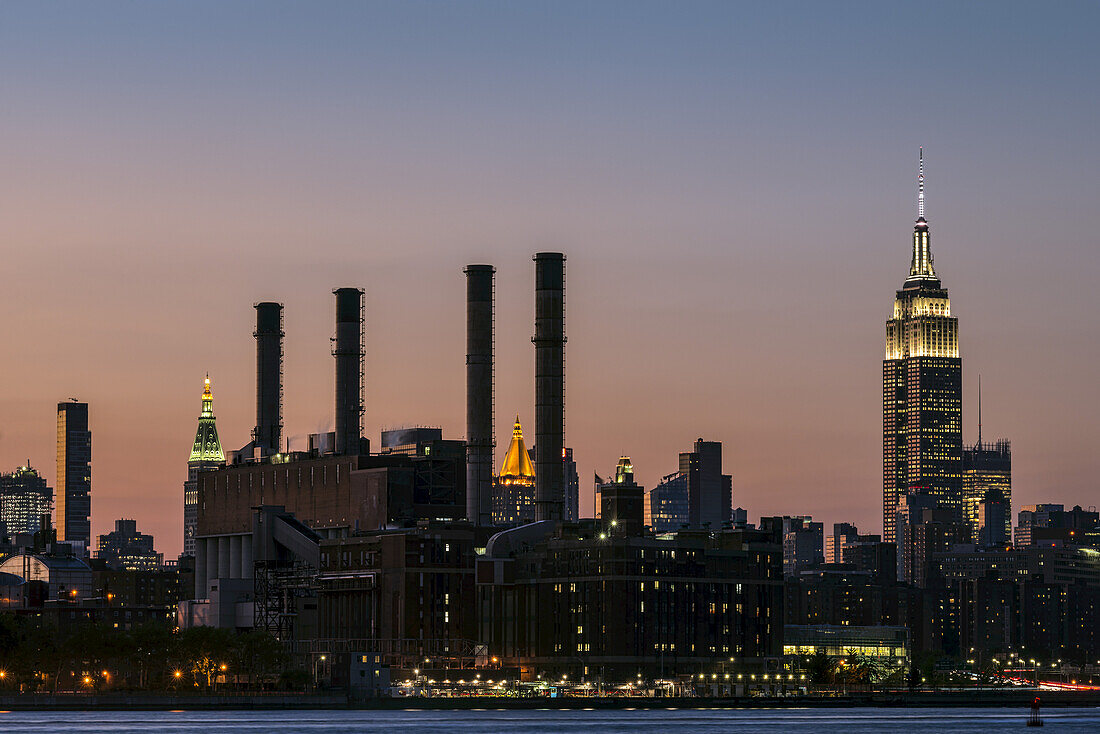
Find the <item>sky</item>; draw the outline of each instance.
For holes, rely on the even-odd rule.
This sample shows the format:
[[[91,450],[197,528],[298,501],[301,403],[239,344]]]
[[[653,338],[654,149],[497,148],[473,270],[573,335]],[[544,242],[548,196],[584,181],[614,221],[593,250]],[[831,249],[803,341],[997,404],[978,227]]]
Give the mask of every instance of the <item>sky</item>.
[[[1091,3],[307,2],[0,3],[0,472],[30,461],[54,484],[57,401],[88,400],[93,432],[92,533],[132,516],[171,559],[182,547],[182,487],[207,371],[224,448],[244,446],[255,420],[254,302],[285,303],[285,434],[300,449],[309,433],[332,428],[334,287],[366,289],[365,434],[377,444],[381,428],[433,424],[455,439],[464,435],[464,264],[497,265],[496,461],[503,459],[514,415],[533,428],[533,262],[536,250],[567,253],[566,439],[580,465],[582,514],[591,514],[592,478],[629,454],[641,484],[652,488],[698,437],[722,441],[737,505],[750,515],[800,514],[881,529],[881,371],[885,323],[909,266],[918,145],[925,148],[928,218],[936,267],[959,319],[964,373],[964,437],[976,439],[978,374],[983,390],[983,438],[1013,441],[1013,506],[1042,502],[1097,505],[1100,470],[1100,327],[1095,300],[1100,261],[1096,222],[1100,161],[1100,6]]]

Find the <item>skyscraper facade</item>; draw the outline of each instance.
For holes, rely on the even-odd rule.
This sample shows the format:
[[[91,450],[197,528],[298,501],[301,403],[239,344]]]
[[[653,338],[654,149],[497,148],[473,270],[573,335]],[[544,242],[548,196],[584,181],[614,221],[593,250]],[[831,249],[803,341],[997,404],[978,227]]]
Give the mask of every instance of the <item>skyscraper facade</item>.
[[[209,376],[205,377],[202,404],[195,440],[188,462],[188,477],[184,484],[184,555],[195,555],[195,538],[198,514],[198,475],[200,471],[212,469],[224,464],[225,460],[217,432],[212,406],[212,393]]]
[[[57,459],[56,524],[58,542],[72,543],[77,554],[88,552],[91,542],[90,519],[91,440],[88,403],[73,402],[58,403],[57,424]]]
[[[883,521],[885,542],[896,542],[896,512],[900,499],[911,492],[932,497],[935,506],[961,515],[962,461],[962,370],[959,352],[957,319],[951,315],[949,295],[935,273],[930,246],[929,226],[924,216],[924,174],[921,154],[917,219],[914,227],[910,273],[896,296],[893,317],[887,322],[885,358],[883,362]]]
[[[689,523],[688,474],[677,472],[666,476],[648,493],[649,516],[648,523],[655,533],[677,532]]]
[[[963,455],[962,497],[964,517],[972,529],[972,537],[977,540],[980,526],[979,515],[979,508],[990,491],[998,491],[1003,501],[1005,514],[1003,519],[1005,540],[1011,537],[1011,442],[1002,439],[992,443],[981,443],[980,434],[978,443],[964,448]]]
[[[54,494],[45,479],[30,464],[28,459],[27,465],[20,467],[11,473],[0,475],[0,519],[8,535],[19,533],[36,533],[42,529],[42,517],[51,515]]]

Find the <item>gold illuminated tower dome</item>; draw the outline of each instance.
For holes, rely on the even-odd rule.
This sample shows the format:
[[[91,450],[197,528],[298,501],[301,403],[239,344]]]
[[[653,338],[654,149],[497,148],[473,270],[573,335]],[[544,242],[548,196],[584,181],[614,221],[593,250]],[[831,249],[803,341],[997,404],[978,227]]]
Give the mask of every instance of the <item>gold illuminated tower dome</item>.
[[[209,374],[205,378],[202,396],[202,406],[194,443],[188,462],[188,478],[184,485],[184,554],[195,554],[195,537],[198,508],[198,475],[200,471],[214,468],[223,464],[225,460],[218,436],[212,405],[213,400]]]
[[[534,519],[535,491],[535,469],[524,441],[521,423],[517,414],[513,429],[512,437],[498,476],[494,479],[494,489],[492,501],[492,520],[494,524],[513,524]]]
[[[896,542],[896,513],[900,498],[912,493],[929,495],[937,508],[960,512],[962,464],[962,386],[957,319],[951,315],[950,300],[935,271],[930,245],[929,227],[924,215],[924,186],[923,153],[921,149],[918,180],[918,216],[914,227],[910,270],[901,290],[897,291],[892,318],[886,324],[885,357],[883,363],[883,521],[885,542]]]

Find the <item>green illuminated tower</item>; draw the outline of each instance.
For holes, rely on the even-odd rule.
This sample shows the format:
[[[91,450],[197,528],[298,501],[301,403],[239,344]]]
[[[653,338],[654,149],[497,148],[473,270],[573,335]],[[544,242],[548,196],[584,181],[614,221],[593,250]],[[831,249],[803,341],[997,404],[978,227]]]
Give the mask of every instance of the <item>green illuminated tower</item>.
[[[212,393],[208,374],[205,379],[202,397],[202,407],[195,439],[188,463],[188,478],[184,485],[184,554],[195,555],[195,537],[198,508],[198,475],[200,471],[214,468],[224,463],[224,456],[218,437],[212,406]]]
[[[883,364],[883,521],[885,542],[896,542],[896,513],[900,498],[911,493],[930,495],[935,508],[961,512],[962,442],[962,386],[957,319],[951,316],[949,296],[934,271],[928,224],[924,216],[923,154],[921,150],[918,184],[918,216],[914,229],[910,273],[896,296],[893,317],[887,322],[885,358]]]

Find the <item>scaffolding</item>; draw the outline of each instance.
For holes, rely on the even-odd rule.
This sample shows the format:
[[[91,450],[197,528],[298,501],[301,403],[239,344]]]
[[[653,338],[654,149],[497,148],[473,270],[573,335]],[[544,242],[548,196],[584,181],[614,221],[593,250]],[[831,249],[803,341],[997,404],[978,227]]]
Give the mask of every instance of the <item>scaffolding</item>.
[[[267,561],[256,561],[254,565],[254,599],[253,622],[255,629],[266,631],[282,642],[293,641],[300,599],[317,597],[317,570],[301,562]]]

